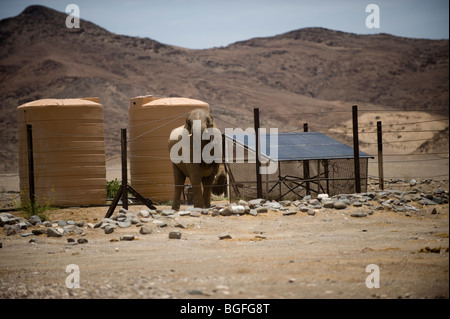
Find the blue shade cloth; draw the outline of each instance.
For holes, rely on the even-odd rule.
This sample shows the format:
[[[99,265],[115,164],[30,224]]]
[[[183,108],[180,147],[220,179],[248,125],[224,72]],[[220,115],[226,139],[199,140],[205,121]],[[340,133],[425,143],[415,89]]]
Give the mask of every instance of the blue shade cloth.
[[[323,134],[318,132],[294,132],[290,133],[279,133],[271,136],[267,133],[260,135],[261,144],[260,151],[262,155],[272,160],[279,161],[321,160],[322,159],[353,159],[353,148]],[[255,151],[255,134],[225,134],[225,138],[233,140],[239,145],[243,146],[251,151]],[[360,158],[375,158],[363,152],[359,152]],[[278,158],[273,154],[276,146],[278,149]],[[263,147],[264,138],[266,142],[266,148]]]

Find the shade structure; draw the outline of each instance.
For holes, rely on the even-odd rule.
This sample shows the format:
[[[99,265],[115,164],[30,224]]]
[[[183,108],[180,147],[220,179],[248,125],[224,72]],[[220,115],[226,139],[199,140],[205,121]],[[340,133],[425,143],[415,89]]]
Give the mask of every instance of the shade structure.
[[[141,96],[130,99],[129,116],[129,152],[131,183],[132,187],[144,197],[149,197],[154,201],[158,202],[167,201],[173,199],[174,186],[172,166],[168,144],[170,133],[174,128],[184,125],[188,114],[193,110],[199,108],[209,111],[210,109],[209,104],[199,100],[180,97],[164,97]]]
[[[19,150],[19,170],[21,197],[22,203],[29,200],[28,158],[27,154],[28,150],[26,127],[28,123],[32,125],[35,191],[36,201],[39,205],[48,204],[59,206],[102,205],[106,203],[106,177],[104,131],[103,120],[103,107],[100,103],[99,98],[75,98],[71,99],[43,99],[25,103],[17,108]]]
[[[332,195],[355,192],[354,149],[320,132],[260,133],[260,158],[264,171],[261,175],[262,196],[267,199],[297,199],[307,195],[317,195],[321,193]],[[237,131],[225,133],[227,166],[229,170],[230,188],[229,192],[231,198],[256,198],[257,193],[255,133]],[[363,152],[359,152],[360,174],[360,181],[363,192],[367,189],[368,159],[373,157]]]
[[[292,132],[290,133],[276,133],[274,134],[264,133],[260,135],[261,145],[266,146],[261,148],[260,152],[262,156],[272,160],[283,161],[313,160],[334,159],[352,159],[354,155],[353,148],[338,141],[320,132]],[[248,134],[239,133],[235,134],[225,134],[227,139],[231,139],[243,147],[252,151],[256,151],[255,142],[255,134]],[[372,156],[360,151],[359,154],[360,158],[373,158]]]

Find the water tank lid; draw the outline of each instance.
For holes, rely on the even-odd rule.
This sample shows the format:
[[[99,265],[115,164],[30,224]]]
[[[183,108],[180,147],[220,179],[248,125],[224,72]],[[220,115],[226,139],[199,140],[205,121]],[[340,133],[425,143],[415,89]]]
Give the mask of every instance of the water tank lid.
[[[42,99],[29,102],[25,103],[18,107],[19,108],[37,107],[56,106],[101,106],[99,98],[93,97],[88,98],[79,98],[57,99]]]
[[[173,97],[171,98],[158,98],[144,104],[143,107],[154,106],[182,106],[180,105],[186,106],[193,105],[204,106],[208,106],[208,103],[199,100],[187,98],[179,97]]]

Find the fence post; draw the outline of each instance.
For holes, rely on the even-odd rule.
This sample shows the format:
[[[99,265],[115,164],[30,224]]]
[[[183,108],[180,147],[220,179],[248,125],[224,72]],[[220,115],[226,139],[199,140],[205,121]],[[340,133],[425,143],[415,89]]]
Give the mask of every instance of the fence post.
[[[260,160],[260,141],[259,130],[260,126],[259,117],[259,108],[254,108],[254,121],[255,137],[256,159],[256,168],[257,198],[262,198],[262,182],[260,172],[261,163]]]
[[[34,163],[33,148],[32,129],[32,125],[27,123],[26,127],[27,135],[28,157],[28,169],[29,191],[29,197],[32,211],[34,214],[35,202],[35,193],[34,172]]]
[[[122,170],[122,206],[124,209],[128,209],[128,197],[127,176],[127,130],[125,129],[121,129],[121,158],[122,164],[121,162]]]
[[[310,173],[309,160],[306,160],[302,162],[304,163],[303,167],[303,176],[306,181],[306,195],[310,195],[311,194],[310,189],[310,183],[309,181],[310,177]],[[308,132],[308,123],[304,123],[303,126],[303,130],[304,132]]]
[[[358,116],[357,105],[353,105],[352,109],[353,131],[353,140],[354,156],[354,160],[355,182],[355,190],[356,194],[361,192],[360,170],[359,149],[358,125]]]
[[[382,136],[382,122],[378,120],[377,125],[377,135],[378,155],[378,164],[379,182],[379,186],[381,190],[384,190],[384,182],[383,161],[383,157]]]

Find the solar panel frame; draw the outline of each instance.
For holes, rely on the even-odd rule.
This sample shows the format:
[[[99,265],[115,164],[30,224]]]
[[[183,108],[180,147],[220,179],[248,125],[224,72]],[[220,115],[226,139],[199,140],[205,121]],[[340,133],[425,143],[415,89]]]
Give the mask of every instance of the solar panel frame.
[[[272,137],[267,134],[260,134],[260,140],[266,139],[266,149],[261,148],[261,155],[273,161],[298,161],[309,160],[332,159],[353,159],[354,155],[353,148],[338,141],[320,132],[293,132],[289,133],[279,133],[273,135],[277,135],[277,144],[270,145]],[[247,133],[249,134],[225,134],[225,137],[232,140],[239,145],[244,147],[252,152],[256,152],[255,141],[255,134]],[[271,153],[270,149],[277,146],[278,156],[276,159]],[[360,151],[359,158],[375,158],[372,156]],[[247,135],[247,141],[244,140]]]

